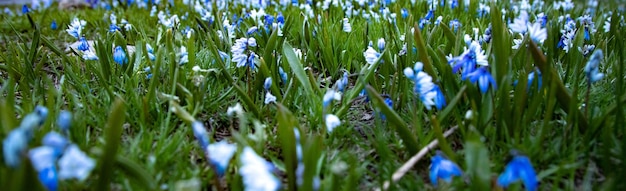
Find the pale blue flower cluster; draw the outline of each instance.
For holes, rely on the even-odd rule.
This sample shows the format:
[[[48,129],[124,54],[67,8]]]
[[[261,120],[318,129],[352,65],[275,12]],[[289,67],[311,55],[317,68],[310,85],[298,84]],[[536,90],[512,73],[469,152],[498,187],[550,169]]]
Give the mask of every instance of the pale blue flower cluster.
[[[596,49],[593,53],[584,68],[585,73],[589,81],[589,83],[593,83],[598,81],[602,79],[604,77],[603,73],[599,72],[599,66],[603,59],[603,53],[601,49]]]
[[[272,85],[272,79],[273,78],[269,77],[265,79],[264,84],[264,88],[266,92],[265,97],[264,103],[266,104],[275,103],[277,98],[273,95],[271,94],[270,89]]]
[[[22,155],[26,154],[30,160],[34,169],[37,171],[39,179],[43,186],[49,190],[54,191],[58,189],[58,180],[72,179],[85,180],[91,171],[95,166],[95,161],[87,156],[74,144],[73,144],[64,136],[55,132],[50,132],[45,135],[42,140],[42,146],[31,149],[26,153],[29,140],[32,138],[33,131],[43,123],[47,116],[48,110],[44,107],[38,106],[34,112],[25,116],[20,126],[12,131],[3,142],[3,154],[5,163],[13,168],[17,168],[22,160]],[[57,124],[66,135],[71,123],[71,113],[65,111],[61,111],[57,120]]]
[[[22,120],[20,126],[12,130],[3,141],[2,145],[3,149],[4,163],[13,168],[17,168],[20,164],[23,154],[24,154],[33,135],[33,131],[37,128],[42,125],[47,117],[48,113],[48,109],[42,106],[37,106],[33,112],[25,116]]]
[[[419,62],[416,62],[414,68],[406,67],[403,72],[406,77],[410,79],[415,82],[414,92],[417,93],[420,99],[426,108],[428,110],[432,109],[433,106],[439,110],[441,110],[446,104],[445,98],[438,85],[432,82],[432,77],[428,74],[422,71],[423,67],[423,63]]]
[[[256,61],[256,55],[251,49],[250,51],[250,47],[256,47],[257,45],[256,40],[253,36],[249,38],[243,38],[237,39],[231,48],[232,58],[232,62],[233,62],[237,63],[237,67],[241,67],[246,66],[250,67],[251,69],[255,69]]]
[[[524,10],[522,10],[517,18],[514,19],[513,23],[509,23],[509,27],[513,33],[518,33],[523,35],[528,34],[532,40],[536,43],[543,43],[547,36],[547,29],[542,27],[542,26],[546,24],[542,24],[543,20],[537,19],[534,23],[530,22],[528,13]]]

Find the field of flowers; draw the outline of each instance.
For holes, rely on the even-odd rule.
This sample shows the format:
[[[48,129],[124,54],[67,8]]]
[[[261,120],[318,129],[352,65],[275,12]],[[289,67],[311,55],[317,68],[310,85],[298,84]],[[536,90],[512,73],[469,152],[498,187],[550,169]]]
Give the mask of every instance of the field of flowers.
[[[27,4],[2,7],[0,33],[0,182],[2,190],[363,190],[626,190],[626,139],[625,34],[625,1],[463,0],[177,0],[60,0],[34,0]]]

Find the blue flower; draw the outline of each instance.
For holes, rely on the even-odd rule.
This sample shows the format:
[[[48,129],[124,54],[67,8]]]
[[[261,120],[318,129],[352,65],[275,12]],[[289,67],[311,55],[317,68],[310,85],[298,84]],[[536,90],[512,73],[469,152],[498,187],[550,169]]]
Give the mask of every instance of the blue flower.
[[[247,35],[251,35],[257,32],[258,31],[258,27],[254,26],[250,27],[247,31]]]
[[[70,143],[70,141],[65,137],[55,132],[49,132],[43,137],[42,142],[44,146],[52,148],[57,153],[61,154]]]
[[[256,40],[253,38],[239,38],[241,39],[237,39],[231,48],[232,58],[232,62],[233,62],[237,63],[237,67],[249,66],[253,69],[254,69],[255,63],[255,57],[253,52],[248,53],[248,48],[249,46],[254,47],[256,46]]]
[[[449,23],[449,28],[452,29],[454,32],[458,32],[456,31],[460,28],[461,24],[458,20],[459,19],[453,19],[455,20],[451,20]]]
[[[28,154],[34,169],[38,172],[38,176],[41,183],[49,190],[57,190],[58,184],[56,166],[55,167],[56,162],[62,151],[57,151],[55,148],[47,146],[42,146],[30,150]]]
[[[36,171],[40,171],[46,168],[55,166],[55,164],[57,159],[61,154],[61,152],[58,152],[55,148],[47,146],[41,146],[29,150],[28,155],[32,163],[33,167]]]
[[[121,28],[114,24],[110,24],[109,28],[109,32],[114,33],[112,32],[121,31]]]
[[[338,90],[341,92],[344,92],[348,85],[348,74],[345,70],[343,76],[343,77],[336,82]]]
[[[385,40],[384,38],[379,38],[377,43],[379,51],[381,51],[382,52],[385,48],[385,43],[386,45]]]
[[[498,178],[497,185],[507,188],[510,184],[519,180],[522,180],[527,191],[531,191],[535,190],[538,186],[538,181],[535,172],[529,159],[525,156],[520,155],[516,155],[506,166],[504,171]]]
[[[443,93],[439,87],[440,86],[435,85],[432,91],[436,92],[436,95],[434,99],[435,107],[439,110],[444,109],[442,108],[446,106],[446,102],[445,97]]]
[[[589,83],[593,83],[598,81],[601,80],[604,76],[604,74],[599,72],[599,65],[602,61],[603,57],[603,53],[601,49],[598,49],[594,51],[589,60],[585,66],[584,70],[587,77],[589,81]]]
[[[473,73],[476,69],[478,65],[487,66],[488,64],[487,57],[482,49],[480,44],[476,41],[472,41],[468,48],[466,47],[464,52],[460,56],[450,59],[448,63],[456,63],[453,68],[453,72],[458,72],[462,68],[463,70],[461,74],[461,79],[466,79],[469,74]]]
[[[537,69],[534,69],[533,71],[529,73],[527,79],[528,77],[527,88],[528,89],[530,89],[535,78],[536,77],[537,77],[538,89],[540,89],[542,85],[542,76],[541,72]]]
[[[494,90],[497,88],[496,83],[494,79],[488,70],[487,67],[482,67],[467,76],[469,78],[470,82],[474,83],[478,82],[478,85],[482,93],[486,93],[490,85]]]
[[[154,54],[154,51],[150,44],[146,44],[146,48],[148,53],[148,56],[151,61],[154,61],[156,58]]]
[[[429,20],[434,17],[434,11],[433,10],[429,10],[425,17],[426,20]]]
[[[27,147],[28,147],[28,143],[30,139],[30,133],[25,129],[21,128],[17,128],[12,130],[3,141],[2,145],[3,149],[2,148],[4,159],[4,163],[10,167],[15,168],[19,166],[21,159],[22,154],[25,152]]]
[[[288,76],[284,71],[282,67],[279,67],[279,75],[281,78],[281,83],[286,84],[287,80],[288,80]]]
[[[285,20],[283,14],[279,12],[276,18],[277,22],[280,24],[284,24],[285,22]]]
[[[272,83],[272,79],[271,77],[267,77],[264,82],[264,88],[267,92],[271,87]]]
[[[25,3],[22,7],[22,14],[26,14],[30,12],[30,9],[29,8]]]
[[[456,8],[458,5],[458,0],[451,0],[451,5],[450,3],[451,9],[452,9]]]
[[[409,14],[408,10],[406,8],[402,8],[401,11],[401,15],[403,19],[404,19],[408,18]]]
[[[49,166],[49,167],[42,169],[38,171],[38,177],[41,182],[45,188],[49,191],[56,191],[58,188],[58,174],[55,166]]]
[[[80,38],[82,34],[82,30],[85,26],[86,25],[86,21],[82,20],[77,19],[79,18],[74,18],[71,23],[66,30],[66,32],[75,38],[79,39]]]
[[[194,135],[196,139],[199,143],[200,145],[203,149],[204,150],[208,147],[210,139],[204,125],[199,121],[193,121],[191,125]]]
[[[124,65],[124,64],[128,63],[128,59],[125,52],[121,46],[117,46],[114,51],[113,56],[113,58],[116,63],[120,65]]]
[[[89,46],[90,47],[87,41],[84,37],[80,37],[79,42],[80,42],[77,48],[81,51],[85,51],[89,50]]]
[[[391,98],[389,96],[385,95],[384,101],[386,106],[390,107],[388,108],[393,108],[393,102]],[[382,120],[386,120],[386,116],[381,112],[381,114],[380,115]]]
[[[441,179],[449,183],[451,182],[454,176],[461,176],[462,172],[460,168],[453,162],[448,159],[439,151],[437,151],[436,155],[432,157],[431,161],[430,172],[430,180],[433,185],[436,186],[438,185],[438,180]]]
[[[277,99],[274,95],[270,94],[272,93],[268,91],[265,95],[264,105],[265,104],[275,103]]]
[[[57,24],[56,20],[53,20],[51,23],[50,27],[52,30],[56,30],[58,27],[57,28]]]
[[[445,106],[445,98],[443,97],[443,93],[439,90],[438,86],[432,82],[432,77],[426,73],[422,71],[423,63],[417,61],[413,68],[405,68],[403,72],[405,76],[415,82],[414,92],[418,94],[420,99],[428,111],[434,106],[435,106],[439,109]]]

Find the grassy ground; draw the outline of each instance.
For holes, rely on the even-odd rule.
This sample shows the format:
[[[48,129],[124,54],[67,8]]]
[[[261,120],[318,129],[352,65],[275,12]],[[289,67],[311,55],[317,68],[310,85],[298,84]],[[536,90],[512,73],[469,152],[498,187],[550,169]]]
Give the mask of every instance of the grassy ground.
[[[473,2],[467,6],[461,0],[457,8],[435,5],[434,15],[422,29],[412,31],[431,9],[427,2],[399,1],[386,5],[381,1],[363,5],[350,1],[357,14],[346,15],[347,1],[337,1],[339,6],[324,7],[322,2],[308,11],[303,1],[300,7],[273,2],[263,10],[274,17],[276,28],[268,27],[267,17],[254,18],[260,9],[234,3],[225,8],[200,4],[208,13],[204,16],[191,4],[174,1],[155,4],[156,15],[136,2],[128,7],[122,2],[108,10],[102,7],[60,11],[55,5],[20,15],[13,6],[14,15],[2,14],[0,49],[0,138],[6,139],[39,104],[50,111],[26,146],[31,149],[43,145],[43,136],[52,131],[61,132],[57,117],[62,109],[72,112],[71,127],[66,137],[95,161],[96,166],[84,180],[58,180],[60,190],[106,189],[123,190],[242,189],[251,187],[241,175],[245,165],[244,150],[249,147],[275,167],[271,173],[281,181],[283,190],[374,190],[391,181],[389,190],[498,190],[502,187],[497,180],[511,158],[510,151],[516,150],[529,159],[539,182],[539,190],[624,190],[622,180],[626,155],[624,136],[624,38],[623,1],[601,1],[595,8],[583,2],[574,2],[575,7],[555,9],[559,3],[530,4],[528,24],[538,22],[540,13],[546,15],[547,38],[541,42],[533,39],[534,30],[523,35],[509,30],[524,8],[524,2]],[[495,82],[483,93],[480,84],[464,79],[463,72],[453,72],[454,64],[446,55],[460,56],[466,49],[465,33],[482,46],[488,66],[483,66]],[[398,179],[392,181],[394,172],[435,139],[439,149],[463,170],[463,175],[434,186],[429,179],[432,150]],[[0,159],[0,184],[15,189],[42,189],[30,161],[44,160],[26,156],[27,149],[16,153],[23,162],[14,168]],[[216,164],[206,157],[215,157],[198,143],[191,125],[195,120],[202,123],[212,142],[226,141],[235,145],[237,149],[223,176],[218,176]],[[445,100],[445,107],[430,107],[421,100],[426,94],[414,91],[416,83],[405,75],[405,68],[412,68],[418,61],[423,63],[423,74],[429,75]],[[99,60],[85,60],[81,50],[65,48],[78,40],[66,31],[74,17],[87,21],[82,33]],[[257,47],[249,47],[244,53],[257,55],[254,67],[236,67],[234,48],[237,39],[255,37]],[[598,70],[605,77],[592,83],[586,68],[592,57],[579,51],[585,44],[603,52]],[[558,46],[567,22],[566,14],[575,22],[569,52]],[[340,99],[325,106],[325,93],[338,88],[345,71],[348,79]],[[587,14],[594,23],[589,39],[585,39],[585,24],[577,18]],[[121,45],[129,62],[116,64],[113,48]],[[169,27],[157,17],[159,10],[169,17],[176,14],[179,20]],[[342,123],[330,132],[328,113],[337,116]],[[226,111],[239,103],[243,106],[243,113],[231,115]],[[111,14],[116,15],[119,30],[110,32]],[[538,71],[542,74],[527,86],[529,73]],[[509,190],[521,190],[529,187],[517,182],[509,186]],[[277,97],[276,101],[266,105],[267,91]],[[263,89],[266,77],[274,79],[269,89]],[[344,17],[349,19],[351,31],[345,33]],[[518,49],[512,49],[515,39],[524,39]],[[377,48],[380,37],[386,42],[383,50]],[[449,129],[456,129],[447,139],[442,133]],[[462,25],[455,28],[448,23],[455,19]],[[365,54],[370,45],[378,54]],[[248,34],[248,29],[256,25],[259,31]],[[133,26],[125,30],[122,18]],[[484,36],[488,27],[491,33],[489,42]],[[489,14],[478,14],[485,8],[491,8]],[[276,18],[284,15],[284,27]],[[231,24],[235,35],[228,39]],[[294,127],[301,135],[299,140],[295,138]],[[377,59],[367,64],[367,55]],[[56,31],[50,27],[53,21],[58,25]],[[283,82],[280,69],[288,76]],[[612,26],[605,33],[604,26],[608,23]],[[386,101],[393,101],[392,107],[385,106]],[[441,25],[434,24],[441,15]],[[183,31],[194,30],[189,36]],[[149,53],[147,43],[154,49]]]

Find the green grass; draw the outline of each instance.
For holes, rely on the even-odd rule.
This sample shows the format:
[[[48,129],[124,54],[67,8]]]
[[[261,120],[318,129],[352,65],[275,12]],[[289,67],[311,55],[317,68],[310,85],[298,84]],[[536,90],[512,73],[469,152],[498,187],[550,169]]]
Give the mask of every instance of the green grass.
[[[530,11],[531,19],[540,12],[548,15],[548,38],[538,46],[528,40],[517,50],[511,49],[515,36],[508,32],[508,21],[517,17],[508,2],[492,3],[490,15],[476,18],[477,2],[473,2],[466,13],[462,8],[437,8],[434,17],[443,16],[442,25],[431,24],[419,32],[409,31],[429,10],[425,1],[412,6],[409,1],[399,1],[388,7],[390,11],[397,14],[397,23],[369,22],[361,16],[349,18],[353,30],[349,33],[342,32],[343,11],[338,7],[313,12],[321,18],[305,18],[306,13],[295,7],[265,9],[267,13],[275,16],[281,11],[286,20],[282,36],[259,27],[261,32],[254,34],[258,46],[253,49],[259,57],[256,69],[238,68],[234,62],[220,59],[218,50],[230,54],[234,39],[221,39],[217,33],[227,34],[222,25],[222,13],[228,12],[231,23],[233,14],[241,15],[241,6],[213,11],[215,23],[202,22],[193,8],[176,1],[175,6],[162,4],[157,7],[180,16],[188,14],[175,29],[166,29],[147,9],[118,6],[109,11],[102,9],[59,10],[55,7],[19,16],[2,15],[0,46],[0,137],[4,139],[36,105],[49,108],[48,120],[35,132],[29,148],[40,146],[42,137],[50,131],[59,131],[55,118],[62,109],[73,113],[69,139],[97,161],[97,166],[85,181],[60,181],[60,190],[108,189],[119,190],[178,190],[196,183],[203,190],[218,189],[215,179],[219,179],[221,187],[231,190],[243,189],[242,179],[239,175],[239,155],[235,154],[223,177],[217,177],[193,135],[190,124],[194,119],[203,122],[213,142],[225,140],[238,145],[238,154],[247,145],[277,167],[276,173],[286,190],[312,190],[314,179],[319,178],[322,190],[370,190],[382,187],[405,162],[434,139],[439,141],[438,148],[465,171],[464,177],[434,188],[428,179],[431,151],[398,181],[390,184],[392,190],[496,190],[495,181],[506,165],[510,150],[519,150],[531,160],[540,182],[540,190],[624,190],[621,172],[625,171],[624,110],[624,40],[622,11],[614,8],[622,1],[602,2],[592,17],[598,31],[584,41],[581,26],[569,54],[557,47],[563,25],[557,17],[568,13],[575,19],[584,14],[586,4],[579,2],[569,11],[551,9],[552,1],[546,1],[544,11]],[[482,44],[498,87],[482,94],[478,86],[454,74],[444,55],[459,56],[465,48],[464,33],[473,36],[472,28],[479,28],[481,35],[489,24],[492,28],[492,42]],[[442,90],[448,105],[440,110],[427,110],[413,90],[414,83],[403,75],[403,70],[418,61],[424,62],[424,70]],[[74,17],[88,21],[83,33],[88,40],[96,41],[98,61],[84,60],[74,52],[65,51],[66,44],[77,41],[64,31]],[[24,157],[24,165],[14,170],[0,160],[0,184],[17,189],[40,189],[35,172]],[[605,78],[589,86],[583,69],[588,60],[575,48],[584,44],[593,44],[605,53],[600,68]],[[350,73],[349,84],[340,101],[334,101],[327,109],[322,106],[323,96],[343,75],[343,71]],[[295,185],[297,163],[293,128],[300,130],[305,170],[302,186]],[[363,55],[370,40],[375,44],[379,38],[385,38],[386,46],[378,62],[368,66]],[[112,44],[136,46],[126,65],[118,65],[113,60]],[[108,32],[110,12],[134,25],[131,31]],[[274,80],[270,90],[278,99],[276,104],[264,104],[263,82],[267,76]],[[536,66],[542,71],[542,85],[526,89],[527,76]],[[323,116],[332,113],[339,117],[343,123],[329,134]],[[246,36],[247,28],[258,25],[250,18],[243,20],[236,30],[236,39]],[[238,103],[242,105],[245,112],[239,116],[227,116],[226,109]],[[182,46],[187,47],[189,63],[178,65],[178,54]],[[612,29],[606,34],[602,28],[608,11],[613,11]],[[446,25],[453,19],[458,19],[463,26],[455,32]],[[195,31],[189,40],[180,32],[188,26]],[[149,60],[145,43],[153,47],[156,60]],[[279,66],[288,74],[288,82],[280,83]],[[446,139],[441,134],[455,125],[459,129]],[[406,8],[411,15],[404,20],[401,16],[401,8]],[[393,107],[384,106],[384,97],[393,99]],[[523,190],[522,184],[516,183],[508,190]],[[53,19],[58,23],[58,30],[49,29]],[[368,92],[368,101],[358,94],[364,89]],[[305,56],[298,58],[293,48],[300,49]],[[210,72],[196,72],[192,70],[195,65]],[[406,55],[398,55],[406,42]],[[508,9],[503,21],[500,10]],[[147,78],[146,66],[150,68],[151,78]]]

